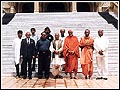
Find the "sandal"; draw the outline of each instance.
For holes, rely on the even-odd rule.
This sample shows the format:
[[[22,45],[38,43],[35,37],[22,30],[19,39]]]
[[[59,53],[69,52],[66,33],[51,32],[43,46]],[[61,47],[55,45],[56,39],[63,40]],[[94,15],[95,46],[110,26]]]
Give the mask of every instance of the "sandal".
[[[69,78],[72,79],[72,77]]]
[[[79,79],[76,77],[74,77],[74,79]]]

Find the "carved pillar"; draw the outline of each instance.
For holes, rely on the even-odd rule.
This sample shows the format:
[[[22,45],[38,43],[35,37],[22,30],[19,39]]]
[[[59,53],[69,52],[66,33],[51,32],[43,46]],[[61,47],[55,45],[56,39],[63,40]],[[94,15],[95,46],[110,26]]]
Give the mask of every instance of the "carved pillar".
[[[3,12],[8,13],[10,13],[10,6],[8,2],[2,2],[2,8]]]
[[[102,3],[100,2],[99,1],[98,12],[102,12]]]
[[[76,2],[72,2],[72,12],[77,12],[77,3]]]
[[[34,2],[34,13],[39,13],[39,2]]]
[[[15,13],[16,12],[14,7],[15,3],[13,2],[11,2],[10,5],[10,13]]]
[[[113,12],[114,5],[113,2],[110,2],[110,12]]]

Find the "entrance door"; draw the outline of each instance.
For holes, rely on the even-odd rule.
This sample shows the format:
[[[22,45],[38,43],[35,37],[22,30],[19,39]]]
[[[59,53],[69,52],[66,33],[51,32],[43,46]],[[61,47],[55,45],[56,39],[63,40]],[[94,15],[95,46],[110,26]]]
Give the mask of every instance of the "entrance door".
[[[84,2],[81,2],[77,3],[77,11],[80,12],[90,12],[90,5],[88,3]]]
[[[46,12],[65,12],[65,7],[63,3],[57,2],[59,3],[55,2],[50,2],[52,3],[48,3]]]
[[[34,2],[26,2],[28,3],[23,3],[22,8],[22,13],[34,13]]]

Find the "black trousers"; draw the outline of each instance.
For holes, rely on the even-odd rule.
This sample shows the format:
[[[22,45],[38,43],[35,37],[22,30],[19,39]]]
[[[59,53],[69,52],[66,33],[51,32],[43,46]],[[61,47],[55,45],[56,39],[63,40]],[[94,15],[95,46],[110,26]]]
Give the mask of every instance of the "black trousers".
[[[19,64],[15,64],[16,70],[16,76],[19,76]]]
[[[49,77],[50,65],[50,59],[48,58],[50,58],[49,54],[50,56],[49,52],[39,52],[38,65],[38,77],[42,77],[43,75],[43,71],[45,71],[45,77]]]
[[[33,64],[32,68],[35,69],[36,58],[33,59]]]
[[[23,70],[24,66],[22,65],[24,65],[22,61],[21,67],[21,71],[20,76],[23,76]]]
[[[27,77],[27,63],[28,65],[28,77],[31,77],[32,75],[32,67],[31,69],[32,58],[31,58],[25,57],[27,58],[23,58],[22,67],[23,71],[22,69],[22,76]]]

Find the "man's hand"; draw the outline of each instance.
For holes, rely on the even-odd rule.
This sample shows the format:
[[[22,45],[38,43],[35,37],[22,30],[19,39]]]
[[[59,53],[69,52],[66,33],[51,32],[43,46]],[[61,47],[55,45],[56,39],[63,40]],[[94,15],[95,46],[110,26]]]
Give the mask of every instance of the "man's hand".
[[[70,54],[74,54],[74,51],[69,51]]]
[[[20,55],[20,59],[23,59],[23,55]]]
[[[56,50],[54,51],[56,55],[57,54],[60,52]]]
[[[35,56],[32,57],[35,58]]]

